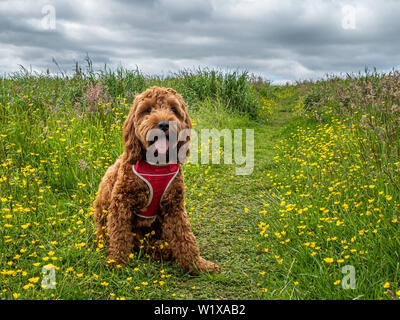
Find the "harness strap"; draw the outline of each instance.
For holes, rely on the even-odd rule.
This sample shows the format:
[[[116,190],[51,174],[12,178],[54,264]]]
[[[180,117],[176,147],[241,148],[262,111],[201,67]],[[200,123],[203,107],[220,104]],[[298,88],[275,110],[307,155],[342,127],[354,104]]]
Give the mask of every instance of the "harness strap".
[[[159,212],[159,206],[162,199],[166,191],[173,181],[177,175],[179,171],[179,167],[177,164],[157,165],[151,164],[147,162],[143,161],[139,161],[132,167],[133,171],[141,180],[145,182],[148,187],[150,191],[150,196],[148,201],[145,207],[139,213],[135,211],[135,214],[143,218],[151,218],[156,216]]]

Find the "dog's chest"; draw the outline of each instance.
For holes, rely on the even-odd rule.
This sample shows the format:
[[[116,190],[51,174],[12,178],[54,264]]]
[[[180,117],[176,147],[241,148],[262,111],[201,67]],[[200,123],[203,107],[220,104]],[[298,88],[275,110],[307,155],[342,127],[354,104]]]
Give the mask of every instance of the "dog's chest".
[[[150,194],[147,203],[144,207],[140,212],[134,212],[139,216],[145,218],[152,218],[156,216],[159,212],[160,203],[164,195],[168,188],[174,180],[177,175],[179,171],[179,166],[176,164],[159,165],[151,164],[147,162],[143,161],[138,161],[132,168],[135,175],[143,181],[147,186],[149,190]]]

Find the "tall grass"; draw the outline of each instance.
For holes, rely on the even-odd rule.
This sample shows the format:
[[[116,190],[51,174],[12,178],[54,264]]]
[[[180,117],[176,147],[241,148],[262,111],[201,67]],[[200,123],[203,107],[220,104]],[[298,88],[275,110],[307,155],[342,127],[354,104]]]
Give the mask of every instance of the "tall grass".
[[[199,69],[195,71],[187,70],[179,72],[175,77],[180,83],[184,92],[191,101],[199,100],[202,101],[208,98],[220,100],[228,110],[250,115],[251,118],[257,118],[259,105],[258,100],[258,93],[250,84],[248,80],[248,74],[245,72],[240,73],[238,72],[224,73],[220,71],[211,70],[203,70]]]
[[[302,84],[305,90],[304,107],[306,112],[321,121],[333,115],[346,123],[356,131],[357,143],[362,151],[362,156],[366,162],[372,161],[376,167],[373,171],[384,175],[400,192],[400,184],[397,178],[396,168],[400,159],[400,71],[395,71],[385,74],[371,73],[367,71],[364,75],[349,75],[345,78],[331,77],[326,80]]]
[[[3,103],[7,95],[6,91],[11,88],[18,95],[27,95],[33,88],[39,90],[46,86],[45,96],[36,97],[35,103],[51,105],[64,104],[80,107],[85,111],[94,109],[93,101],[102,102],[111,102],[117,98],[125,98],[130,104],[137,94],[154,85],[173,88],[182,94],[189,107],[198,108],[198,103],[208,99],[221,103],[226,111],[248,116],[253,119],[265,119],[266,115],[261,112],[263,104],[262,97],[272,96],[269,83],[259,79],[255,82],[253,77],[249,76],[247,72],[225,72],[205,69],[185,70],[166,76],[146,76],[139,69],[129,70],[121,67],[115,70],[106,67],[102,70],[94,71],[91,59],[86,57],[87,64],[85,72],[77,63],[74,75],[68,75],[63,72],[55,76],[48,73],[40,74],[30,72],[24,68],[19,72],[13,74],[6,79],[1,77]],[[97,98],[90,100],[94,94]]]

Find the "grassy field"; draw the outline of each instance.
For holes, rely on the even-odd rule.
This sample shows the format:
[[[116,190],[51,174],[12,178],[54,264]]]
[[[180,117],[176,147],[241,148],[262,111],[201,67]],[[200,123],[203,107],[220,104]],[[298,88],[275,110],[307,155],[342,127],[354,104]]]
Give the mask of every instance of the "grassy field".
[[[356,76],[345,79],[333,78],[314,83],[302,83],[295,86],[274,87],[243,74],[200,70],[180,73],[166,78],[147,78],[138,71],[106,71],[98,73],[88,70],[67,79],[41,75],[15,74],[12,79],[0,79],[0,299],[398,299],[400,295],[399,176],[400,159],[398,74]],[[222,266],[222,274],[190,276],[179,265],[170,262],[158,263],[143,254],[134,254],[129,268],[107,268],[103,250],[95,241],[92,203],[101,177],[122,151],[121,127],[135,94],[152,85],[174,87],[188,103],[194,128],[255,129],[255,167],[251,176],[234,175],[234,165],[208,165],[188,164],[184,166],[187,195],[186,206],[202,255]],[[55,268],[55,289],[42,289],[42,268],[49,265]]]

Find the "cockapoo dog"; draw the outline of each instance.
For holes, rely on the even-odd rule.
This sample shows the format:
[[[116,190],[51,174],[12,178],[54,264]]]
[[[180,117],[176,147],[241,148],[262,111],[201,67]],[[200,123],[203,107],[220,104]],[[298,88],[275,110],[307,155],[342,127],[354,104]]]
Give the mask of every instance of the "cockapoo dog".
[[[107,259],[114,264],[125,266],[132,251],[142,250],[158,260],[177,260],[189,273],[202,272],[220,272],[220,266],[201,257],[187,217],[184,200],[184,179],[181,166],[182,151],[187,157],[190,134],[185,141],[172,141],[172,135],[178,136],[185,130],[190,131],[192,125],[183,99],[175,90],[168,88],[152,87],[136,97],[123,127],[124,152],[107,171],[100,184],[94,204],[95,211],[94,218],[97,224],[97,240],[107,245]],[[148,158],[162,158],[166,161],[155,163]],[[174,152],[179,152],[180,157],[175,157],[177,161],[171,161]]]

